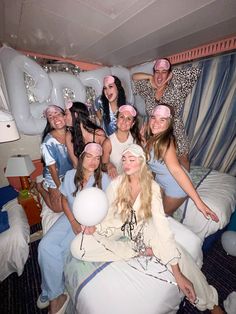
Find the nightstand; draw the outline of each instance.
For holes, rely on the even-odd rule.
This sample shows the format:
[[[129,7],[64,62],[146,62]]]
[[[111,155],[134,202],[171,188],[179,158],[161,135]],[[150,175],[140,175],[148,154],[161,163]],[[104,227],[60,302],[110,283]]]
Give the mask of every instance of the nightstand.
[[[27,196],[29,197],[23,198],[19,196],[18,199],[18,203],[23,207],[25,212],[30,226],[40,223],[41,221],[40,212],[41,214],[41,206],[31,195]]]

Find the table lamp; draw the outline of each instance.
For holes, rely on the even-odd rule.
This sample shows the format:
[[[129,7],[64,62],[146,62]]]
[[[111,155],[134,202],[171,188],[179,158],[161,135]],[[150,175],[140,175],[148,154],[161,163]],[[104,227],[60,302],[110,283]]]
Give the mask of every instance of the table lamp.
[[[29,155],[17,155],[15,156],[11,156],[8,161],[5,173],[6,178],[7,177],[14,177],[19,176],[20,178],[22,190],[28,190],[30,185],[29,180],[29,176],[35,169],[35,167]]]

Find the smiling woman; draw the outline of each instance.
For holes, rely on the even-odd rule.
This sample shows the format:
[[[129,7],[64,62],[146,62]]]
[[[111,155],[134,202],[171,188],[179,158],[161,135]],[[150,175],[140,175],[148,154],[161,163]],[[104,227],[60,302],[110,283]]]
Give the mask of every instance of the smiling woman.
[[[189,67],[185,69],[177,69],[171,70],[171,65],[168,59],[157,59],[153,68],[153,75],[144,73],[134,73],[132,77],[134,81],[134,92],[142,97],[145,101],[147,115],[150,115],[156,104],[163,103],[168,104],[174,108],[175,112],[173,128],[177,146],[177,154],[180,161],[187,170],[189,170],[189,163],[188,159],[189,151],[189,141],[186,135],[182,115],[184,105],[186,98],[190,92],[198,78],[201,72],[201,68]]]
[[[126,104],[126,98],[124,89],[119,78],[115,76],[110,75],[104,77],[103,86],[103,91],[101,97],[97,101],[95,105],[97,113],[98,118],[105,131],[108,136],[115,132],[116,128],[117,128],[116,123],[116,119],[117,121],[116,115],[120,106]]]
[[[139,130],[138,119],[138,114],[136,110],[133,106],[129,105],[123,105],[118,109],[117,120],[117,130],[104,141],[103,146],[103,155],[102,160],[103,166],[103,170],[108,172],[108,174],[111,178],[115,178],[119,174],[122,172],[122,167],[121,158],[123,150],[129,146],[130,144],[135,143],[141,144],[141,138]]]

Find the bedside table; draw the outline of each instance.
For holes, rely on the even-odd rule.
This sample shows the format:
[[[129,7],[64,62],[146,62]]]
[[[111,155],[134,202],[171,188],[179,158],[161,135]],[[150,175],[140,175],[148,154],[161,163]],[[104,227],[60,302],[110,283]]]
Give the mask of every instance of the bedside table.
[[[40,212],[41,214],[41,205],[30,195],[26,198],[18,197],[18,203],[23,207],[25,212],[30,226],[40,223],[41,221]]]

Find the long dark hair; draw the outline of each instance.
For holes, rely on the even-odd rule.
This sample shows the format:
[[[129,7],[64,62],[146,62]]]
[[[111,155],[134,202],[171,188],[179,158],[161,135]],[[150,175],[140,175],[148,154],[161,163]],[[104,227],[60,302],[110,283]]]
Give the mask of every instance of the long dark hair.
[[[130,132],[133,138],[135,143],[141,146],[142,146],[142,141],[140,131],[140,127],[139,114],[136,108],[133,105],[133,109],[134,108],[136,112],[136,116],[134,117],[133,118],[133,125],[131,129],[130,128]],[[117,117],[118,118],[120,113],[118,110]]]
[[[96,130],[103,130],[103,129],[92,122],[89,117],[89,112],[87,107],[84,103],[80,102],[73,102],[73,106],[69,109],[71,113],[72,119],[72,125],[69,129],[72,135],[72,140],[74,152],[75,156],[78,158],[82,152],[85,144],[84,141],[81,128],[80,125],[82,122],[83,127],[90,133],[94,134]]]
[[[125,92],[120,80],[117,76],[112,75],[113,78],[114,76],[115,81],[116,82],[114,82],[116,86],[118,91],[118,95],[117,104],[118,108],[122,105],[126,104],[126,99]],[[108,125],[110,122],[110,117],[109,106],[109,102],[105,95],[104,90],[105,89],[103,89],[101,97],[102,105],[104,116],[104,120]]]
[[[42,134],[41,143],[43,142],[48,133],[49,133],[55,129],[53,128],[47,118],[47,123]],[[58,108],[61,112],[64,116],[65,114],[65,113],[64,109],[56,105],[51,105],[54,107]]]
[[[163,103],[157,105],[162,105],[168,107],[170,110],[171,114],[170,123],[167,129],[164,131],[158,134],[154,135],[151,131],[149,125],[146,135],[147,142],[145,148],[147,156],[147,160],[150,160],[150,152],[153,147],[154,151],[154,155],[157,160],[163,160],[163,158],[170,145],[171,141],[173,141],[175,146],[176,144],[175,138],[173,132],[174,111],[173,107]]]
[[[75,196],[78,191],[78,190],[82,190],[84,186],[84,176],[83,161],[86,153],[84,151],[79,157],[78,159],[78,163],[77,168],[74,179],[74,182],[76,189],[73,193],[73,196]],[[101,161],[101,156],[100,158],[100,162],[98,167],[94,172],[94,177],[95,181],[94,182],[93,187],[97,187],[101,189],[102,189],[102,180]]]

